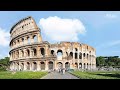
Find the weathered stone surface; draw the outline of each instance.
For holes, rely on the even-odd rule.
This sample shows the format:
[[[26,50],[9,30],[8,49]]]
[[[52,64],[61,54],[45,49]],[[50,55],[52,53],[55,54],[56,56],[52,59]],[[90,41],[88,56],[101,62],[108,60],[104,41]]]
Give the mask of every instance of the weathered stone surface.
[[[63,68],[70,69],[84,69],[88,70],[95,69],[96,67],[96,52],[94,48],[86,44],[81,43],[77,42],[62,42],[54,44],[50,44],[49,42],[45,41],[43,41],[40,33],[41,31],[37,25],[36,26],[35,20],[31,17],[27,17],[21,20],[12,27],[10,31],[11,36],[9,37],[11,38],[10,45],[11,49],[9,53],[10,55],[10,63],[11,61],[10,69],[19,71],[22,70],[31,70],[31,71],[47,70]],[[62,53],[61,57],[57,57],[58,53]]]

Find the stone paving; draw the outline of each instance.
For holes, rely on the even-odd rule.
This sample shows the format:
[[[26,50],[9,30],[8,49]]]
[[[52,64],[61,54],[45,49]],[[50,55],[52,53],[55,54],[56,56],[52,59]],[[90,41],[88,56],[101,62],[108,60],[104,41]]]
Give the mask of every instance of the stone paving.
[[[41,78],[42,79],[79,79],[79,78],[74,76],[71,74],[67,72],[65,72],[65,74],[60,73],[56,72],[52,72]]]

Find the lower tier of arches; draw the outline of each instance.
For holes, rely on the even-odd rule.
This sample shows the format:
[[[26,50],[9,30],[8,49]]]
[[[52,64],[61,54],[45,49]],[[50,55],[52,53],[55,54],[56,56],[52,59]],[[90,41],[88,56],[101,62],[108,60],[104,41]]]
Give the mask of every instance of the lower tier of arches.
[[[70,69],[74,69],[89,70],[94,70],[96,68],[96,64],[86,63],[77,62],[69,61],[60,61],[52,60],[54,61],[50,60],[52,61],[48,60],[44,60],[46,61],[12,61],[10,65],[10,70],[12,71],[16,70],[14,71],[39,71],[44,70],[42,71],[46,70],[44,71],[51,70],[56,70],[64,68],[67,70]]]

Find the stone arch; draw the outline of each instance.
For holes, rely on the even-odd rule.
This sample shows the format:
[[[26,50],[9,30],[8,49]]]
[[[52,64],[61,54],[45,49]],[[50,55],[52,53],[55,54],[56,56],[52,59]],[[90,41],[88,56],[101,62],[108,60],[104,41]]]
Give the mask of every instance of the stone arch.
[[[35,43],[37,42],[37,35],[33,35],[34,44]]]
[[[37,56],[37,51],[35,47],[33,50],[33,55],[36,56]]]
[[[44,48],[40,48],[41,55],[44,57],[45,55],[45,49]]]
[[[24,45],[24,38],[22,38],[22,42]]]
[[[51,55],[54,56],[54,50],[51,50]]]
[[[27,55],[29,58],[30,54],[30,50],[29,49],[25,50],[27,51]]]
[[[75,59],[78,59],[78,53],[75,53]]]
[[[64,68],[63,67],[63,63],[62,62],[58,62],[57,65],[58,69]]]
[[[40,62],[41,70],[45,70],[45,63],[44,62]]]
[[[87,65],[87,71],[89,67],[89,66],[88,62]]]
[[[27,43],[30,44],[30,38],[31,37],[27,36]]]
[[[68,62],[66,62],[65,65],[66,70],[70,69],[70,63]]]
[[[75,63],[75,69],[79,68],[78,67],[78,63]]]
[[[86,64],[84,62],[84,69],[86,69]]]
[[[69,60],[73,59],[73,52],[70,52],[69,56],[68,57]]]
[[[89,56],[87,53],[87,60]]]
[[[37,70],[37,63],[35,62],[33,62],[33,70]]]
[[[50,61],[49,60],[48,65],[49,70],[53,70],[53,63],[54,62]]]
[[[30,64],[31,63],[27,62],[27,70],[30,70]]]
[[[82,63],[79,63],[79,69],[82,69]]]
[[[86,55],[85,54],[84,52],[83,55],[84,59]]]
[[[82,53],[80,51],[79,55],[79,59],[82,59]]]
[[[62,60],[63,51],[60,49],[58,50],[57,51],[57,60]]]
[[[75,47],[75,51],[78,51],[77,47],[76,49]]]

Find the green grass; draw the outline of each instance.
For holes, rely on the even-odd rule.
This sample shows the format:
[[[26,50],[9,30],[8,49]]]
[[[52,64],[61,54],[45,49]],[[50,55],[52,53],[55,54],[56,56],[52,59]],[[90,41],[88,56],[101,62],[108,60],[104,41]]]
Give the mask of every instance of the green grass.
[[[80,71],[72,71],[74,72],[69,72],[76,76],[80,78],[81,79],[120,79],[120,71],[105,71],[107,72],[103,71],[96,71],[92,72],[88,71],[82,71],[84,72]]]
[[[9,71],[0,71],[0,79],[39,79],[47,74],[47,72],[34,72],[30,71],[18,72],[14,73]]]

